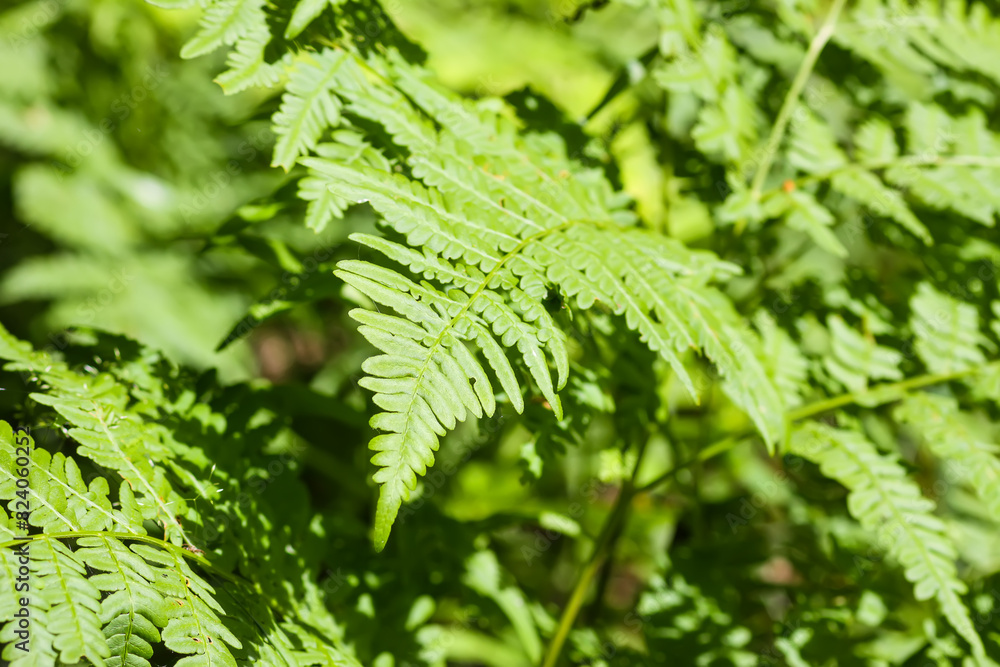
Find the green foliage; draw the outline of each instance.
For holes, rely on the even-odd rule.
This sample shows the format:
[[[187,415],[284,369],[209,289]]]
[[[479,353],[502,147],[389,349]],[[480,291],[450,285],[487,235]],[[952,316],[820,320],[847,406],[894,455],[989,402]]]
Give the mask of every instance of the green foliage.
[[[537,665],[994,665],[1000,657],[1000,461],[997,457],[1000,329],[1000,135],[1000,7],[992,0],[481,2],[380,3],[373,0],[164,0],[142,3],[17,1],[0,13],[0,132],[1,214],[14,223],[0,234],[0,388],[0,634],[5,662],[20,665]],[[30,653],[18,647],[21,607],[30,610]],[[30,592],[16,592],[26,549]]]

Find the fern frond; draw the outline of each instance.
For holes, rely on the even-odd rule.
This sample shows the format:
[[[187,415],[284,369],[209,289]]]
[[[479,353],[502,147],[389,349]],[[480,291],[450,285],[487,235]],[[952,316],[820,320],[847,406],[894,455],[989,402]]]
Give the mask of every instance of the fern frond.
[[[335,7],[344,3],[344,0],[302,0],[296,3],[291,17],[284,33],[285,39],[290,40],[295,38],[315,19],[329,6]]]
[[[946,373],[960,370],[986,362],[980,347],[985,339],[979,328],[979,317],[975,307],[936,290],[928,283],[924,282],[918,285],[915,294],[910,300],[911,314],[910,325],[915,337],[915,351],[931,373]]]
[[[886,186],[878,177],[871,172],[856,166],[852,166],[837,171],[830,180],[832,188],[841,194],[854,200],[863,205],[875,215],[883,216],[895,221],[902,227],[928,245],[933,245],[933,239],[926,227],[911,210],[899,192]]]
[[[269,36],[266,24],[266,18],[263,10],[264,0],[212,0],[204,13],[199,31],[181,50],[181,58],[194,58],[211,52],[224,45],[230,45],[263,27]]]
[[[219,617],[225,612],[215,599],[212,587],[194,572],[182,557],[172,550],[166,551],[140,544],[131,548],[153,567],[157,569],[159,588],[173,598],[174,609],[170,619],[162,634],[164,645],[179,654],[190,656],[180,660],[177,664],[186,667],[204,667],[223,665],[235,667],[236,663],[228,647],[241,648],[242,644],[225,625]]]
[[[796,116],[790,127],[788,157],[790,163],[804,172],[812,174],[819,174],[832,172],[848,163],[848,159],[843,150],[839,147],[830,127],[810,111],[803,109]]]
[[[735,164],[746,157],[757,140],[761,114],[752,98],[740,83],[736,49],[719,30],[710,29],[701,43],[679,45],[672,58],[654,71],[654,78],[662,87],[680,97],[687,96],[694,98],[698,116],[689,133],[699,150],[717,161]]]
[[[171,612],[169,604],[158,588],[162,578],[137,554],[115,538],[100,536],[80,539],[76,556],[90,568],[99,572],[90,578],[91,583],[106,594],[101,603],[101,618],[111,655],[107,664],[133,667],[148,667],[153,653],[153,645],[162,641],[159,628],[166,627]]]
[[[990,516],[1000,521],[1000,458],[996,455],[1000,448],[985,439],[988,435],[977,432],[967,415],[962,412],[954,398],[926,393],[918,393],[907,397],[894,413],[897,420],[910,426],[927,445],[929,450],[940,460],[944,476],[947,481],[967,484],[985,504]]]
[[[851,328],[838,315],[830,315],[827,320],[831,338],[831,353],[822,360],[827,371],[850,391],[861,391],[868,387],[868,381],[876,379],[897,380],[903,378],[898,366],[904,357],[896,350],[878,345],[873,338],[864,336]]]
[[[390,160],[377,154],[350,158],[305,158],[300,161],[342,201],[367,201],[412,247],[369,236],[352,237],[427,279],[419,284],[394,271],[361,261],[342,261],[336,274],[380,305],[392,308],[406,319],[356,314],[363,334],[385,354],[365,364],[376,403],[385,410],[372,423],[388,433],[372,441],[381,489],[376,522],[376,545],[383,546],[398,508],[432,461],[440,436],[471,414],[493,414],[494,390],[476,354],[484,356],[516,410],[524,409],[520,387],[504,348],[516,347],[521,360],[558,419],[562,413],[557,390],[565,384],[568,367],[564,336],[541,302],[552,284],[581,309],[604,303],[664,357],[694,396],[694,388],[680,356],[686,349],[701,350],[722,370],[730,397],[750,415],[769,443],[782,431],[780,401],[753,350],[757,343],[741,331],[741,320],[708,280],[731,275],[732,267],[706,253],[690,251],[677,242],[630,227],[622,201],[598,175],[565,159],[562,147],[546,136],[518,134],[511,124],[485,104],[462,103],[435,87],[423,72],[392,56],[377,76],[352,59],[328,54],[321,87],[344,97],[351,112],[383,125],[397,143],[411,153],[405,162],[414,177],[399,173]],[[308,141],[294,139],[286,158],[308,148]],[[322,113],[307,136],[316,137]],[[377,85],[385,77],[391,77],[395,87]]]
[[[884,119],[877,117],[871,117],[860,126],[854,137],[855,153],[859,161],[869,163],[887,163],[898,156],[899,150],[893,129]]]
[[[812,194],[806,191],[798,189],[790,193],[781,193],[777,202],[771,203],[779,209],[784,209],[785,222],[789,228],[796,229],[805,233],[815,242],[817,246],[826,250],[835,256],[844,257],[848,256],[848,251],[831,229],[834,222],[834,216],[823,206],[816,199]]]
[[[85,657],[95,665],[104,666],[111,652],[102,629],[100,591],[88,578],[87,566],[62,542],[55,540],[34,543],[29,546],[34,594],[29,598],[42,614],[33,615],[35,623],[39,623],[39,617],[44,618],[52,638],[52,648],[62,663],[75,664]],[[6,590],[13,587],[13,582],[4,582]]]
[[[829,126],[811,113],[802,113],[791,127],[789,161],[806,173],[817,175],[831,175],[830,183],[834,190],[865,206],[877,215],[888,217],[929,245],[933,242],[927,229],[910,210],[900,194],[886,186],[878,176],[862,166],[849,164],[847,156],[839,146]],[[876,118],[864,124],[858,131],[859,156],[870,156],[874,159],[885,160],[895,154],[896,144],[890,128]],[[830,224],[832,217],[825,209],[821,209],[829,219],[825,224]]]
[[[257,25],[241,38],[227,56],[226,64],[228,69],[215,80],[227,94],[234,94],[255,86],[268,87],[277,83],[282,75],[281,63],[266,63],[265,58],[265,51],[271,39],[271,34],[265,25]]]
[[[761,335],[764,364],[781,396],[786,409],[795,407],[801,403],[803,391],[807,385],[808,373],[808,362],[788,333],[777,325],[773,318],[766,310],[760,310],[754,317],[754,324]]]
[[[289,72],[289,79],[280,109],[273,118],[274,130],[278,137],[275,147],[272,165],[290,169],[299,157],[314,149],[322,132],[331,126],[339,125],[341,104],[333,89],[337,69],[347,57],[346,53],[327,50],[317,54],[306,53],[299,57]]]
[[[997,64],[1000,51],[997,39],[1000,34],[1000,22],[985,5],[964,3],[959,1],[937,2],[926,0],[904,5],[888,4],[871,0],[856,3],[850,12],[851,20],[843,23],[835,35],[835,40],[881,70],[887,78],[916,98],[928,98],[942,82],[933,77],[936,65],[958,73],[977,73],[1000,82],[1000,68]]]
[[[997,192],[1000,175],[999,169],[947,163],[947,157],[956,151],[973,156],[991,155],[990,148],[996,145],[996,136],[988,131],[981,114],[974,112],[960,118],[953,118],[941,107],[931,104],[913,104],[908,109],[904,120],[909,152],[942,160],[942,165],[930,164],[920,167],[902,164],[890,167],[885,173],[886,180],[899,187],[906,188],[911,196],[932,209],[951,210],[987,226],[993,226],[1000,207],[1000,196]]]
[[[87,486],[75,461],[58,452],[50,455],[45,449],[35,448],[29,460],[28,473],[29,487],[34,490],[45,489],[44,495],[33,490],[31,524],[47,532],[98,530],[143,534],[141,512],[127,483],[123,482],[119,494],[119,508],[114,508],[108,497],[109,487],[106,478],[96,477]],[[14,448],[9,425],[0,423],[0,444],[9,445],[9,450],[0,451],[0,498],[14,498],[16,493],[15,461],[12,455]]]
[[[858,432],[811,423],[796,430],[791,439],[790,451],[818,464],[824,475],[839,482],[849,489],[848,510],[865,528],[878,536],[878,545],[887,545],[887,551],[902,565],[906,577],[914,586],[914,594],[917,600],[936,599],[945,618],[969,644],[976,658],[986,664],[985,648],[972,622],[970,611],[959,597],[968,590],[957,574],[955,548],[947,534],[943,522],[933,514],[934,503],[921,495],[919,489],[908,477],[904,469],[892,459],[882,455]]]

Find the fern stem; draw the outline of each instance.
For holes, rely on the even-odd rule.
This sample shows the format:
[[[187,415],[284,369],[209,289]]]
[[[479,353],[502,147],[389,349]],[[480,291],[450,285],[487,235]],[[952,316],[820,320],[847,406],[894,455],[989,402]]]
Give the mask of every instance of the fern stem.
[[[946,166],[992,168],[1000,168],[1000,157],[993,156],[960,154],[962,155],[938,156],[908,155],[888,160],[867,161],[847,163],[828,171],[816,174],[810,174],[791,181],[797,187],[825,181],[851,168],[859,168],[869,171],[888,169],[895,167],[921,167]],[[761,199],[767,199],[784,191],[782,187],[776,187],[761,194]]]
[[[889,396],[908,391],[961,378],[978,372],[984,366],[974,366],[962,370],[945,373],[922,375],[894,383],[882,384],[867,390],[847,393],[812,403],[787,413],[786,418],[788,422],[800,421],[844,406],[859,403],[867,398]],[[676,465],[650,482],[636,489],[634,495],[642,494],[671,479],[682,470],[726,452],[755,434],[753,429],[747,429],[726,437],[700,450],[694,457]]]
[[[984,366],[973,366],[962,370],[943,373],[922,375],[894,383],[879,385],[870,389],[844,394],[807,405],[787,413],[787,420],[796,421],[808,418],[843,406],[861,402],[867,398],[874,398],[884,395],[890,396],[898,392],[904,392],[961,378],[978,372]]]
[[[820,54],[834,32],[838,18],[847,0],[834,0],[826,19],[812,40],[805,57],[785,97],[776,120],[764,149],[764,153],[751,185],[751,195],[754,200],[759,199],[764,182],[768,175],[791,118],[794,109],[805,85],[814,68]],[[739,234],[745,225],[745,220],[737,222],[735,232]]]
[[[632,499],[637,493],[635,483],[646,448],[644,443],[640,448],[631,477],[622,487],[612,510],[601,529],[597,543],[572,592],[569,600],[563,610],[556,632],[551,641],[541,667],[556,667],[562,648],[574,624],[590,586],[606,557],[612,550],[619,527],[628,511]]]

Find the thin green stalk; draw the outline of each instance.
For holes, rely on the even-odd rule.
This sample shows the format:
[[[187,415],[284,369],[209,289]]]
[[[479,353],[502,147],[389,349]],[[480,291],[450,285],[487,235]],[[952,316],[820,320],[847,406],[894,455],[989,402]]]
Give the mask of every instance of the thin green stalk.
[[[764,150],[761,162],[751,183],[751,193],[754,200],[759,199],[762,188],[785,134],[794,109],[823,49],[834,33],[837,21],[847,0],[834,0],[826,19],[812,40],[805,57],[786,95]],[[737,224],[736,233],[740,233],[745,225],[744,220]]]
[[[928,374],[893,383],[882,384],[864,391],[852,392],[811,403],[787,413],[786,418],[789,423],[809,418],[838,408],[872,399],[887,402],[908,391],[961,378],[978,372],[983,366],[977,366],[947,373]],[[754,429],[747,429],[730,435],[700,450],[696,456],[675,466],[648,483],[636,489],[634,496],[646,492],[673,478],[682,470],[726,452],[754,435]]]
[[[675,466],[651,481],[636,489],[634,496],[645,493],[659,485],[675,477],[680,471],[730,450],[752,435],[750,431],[728,436],[702,449],[693,457]]]
[[[618,523],[624,516],[629,506],[634,491],[627,484],[622,489],[610,514],[603,527],[593,553],[581,573],[561,616],[556,632],[550,643],[542,667],[556,667],[562,648],[575,621],[591,583],[597,573],[610,545],[612,535]]]
[[[850,404],[860,403],[866,399],[877,399],[885,397],[891,401],[897,394],[931,385],[946,382],[973,374],[981,370],[982,366],[975,366],[962,370],[936,374],[928,374],[893,383],[879,385],[870,389],[845,394],[812,403],[787,413],[787,418],[790,422],[800,420]]]
[[[635,465],[630,478],[622,487],[611,512],[603,525],[593,552],[582,572],[561,615],[556,632],[551,641],[541,667],[554,667],[558,662],[562,648],[575,622],[591,584],[615,541],[618,527],[626,515],[635,494],[635,480],[641,465],[646,446],[644,442],[640,447]]]

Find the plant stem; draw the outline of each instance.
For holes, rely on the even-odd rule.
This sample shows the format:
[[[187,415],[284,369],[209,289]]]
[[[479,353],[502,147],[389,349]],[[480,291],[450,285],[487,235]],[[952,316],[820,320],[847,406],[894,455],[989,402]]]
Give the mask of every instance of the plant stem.
[[[617,524],[626,513],[634,491],[629,485],[625,485],[620,492],[613,509],[602,529],[593,553],[584,568],[563,611],[555,634],[550,644],[543,663],[543,667],[555,667],[559,658],[561,650],[576,619],[590,585],[600,566],[611,542],[611,537]]]
[[[705,461],[731,449],[751,435],[753,431],[746,431],[726,437],[700,450],[697,455],[688,460],[676,465],[650,482],[636,489],[634,495],[642,494],[671,479],[682,470],[701,462]]]
[[[853,392],[814,402],[787,413],[786,418],[788,422],[798,421],[851,404],[858,403],[866,398],[885,397],[893,397],[898,393],[907,391],[960,378],[980,371],[983,366],[975,366],[966,369],[945,373],[923,375],[893,383],[883,384],[863,391]],[[644,493],[669,480],[682,470],[726,452],[733,448],[754,434],[752,427],[730,435],[700,450],[696,456],[675,466],[652,481],[636,489],[634,496]]]
[[[541,667],[555,667],[559,659],[564,644],[578,615],[591,583],[598,572],[605,558],[611,551],[618,533],[617,528],[624,518],[636,493],[635,482],[646,448],[645,441],[640,447],[631,477],[622,487],[612,510],[601,529],[597,543],[572,592],[569,600],[563,610],[556,632],[551,641]]]
[[[884,384],[858,392],[853,392],[815,402],[787,413],[787,418],[790,422],[803,419],[847,405],[860,402],[866,398],[875,398],[881,396],[891,396],[899,392],[903,392],[956,379],[973,374],[981,370],[982,366],[975,366],[965,369],[946,373],[928,374],[889,384]]]
[[[805,57],[784,99],[777,118],[767,142],[762,159],[751,184],[751,194],[753,199],[759,199],[762,188],[776,155],[799,97],[814,68],[820,54],[834,32],[839,15],[847,0],[834,0],[826,19],[812,40]],[[737,234],[741,232],[746,222],[740,220],[735,230]]]

